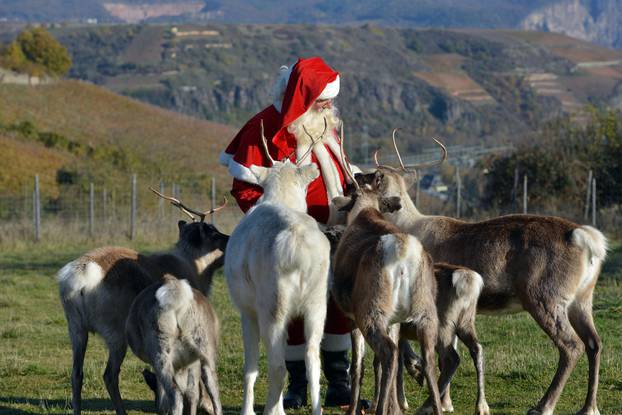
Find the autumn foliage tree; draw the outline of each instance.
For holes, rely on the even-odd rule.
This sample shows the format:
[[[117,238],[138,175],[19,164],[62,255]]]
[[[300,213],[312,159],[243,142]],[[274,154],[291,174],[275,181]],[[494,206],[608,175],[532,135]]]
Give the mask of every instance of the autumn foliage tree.
[[[66,48],[61,44],[46,30],[40,27],[26,29],[20,33],[15,40],[3,48],[0,58],[0,65],[12,70],[34,76],[46,75],[56,77],[62,77],[68,72],[72,64],[70,56]]]

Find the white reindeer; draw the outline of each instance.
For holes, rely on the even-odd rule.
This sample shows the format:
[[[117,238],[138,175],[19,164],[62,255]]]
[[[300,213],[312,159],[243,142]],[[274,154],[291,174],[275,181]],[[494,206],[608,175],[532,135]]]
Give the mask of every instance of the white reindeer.
[[[299,167],[287,160],[283,162],[271,160],[263,137],[263,150],[273,164],[270,168],[255,166],[250,167],[264,191],[256,206],[251,209],[235,229],[230,237],[225,258],[225,274],[231,296],[241,315],[244,346],[244,392],[242,410],[243,415],[253,415],[254,385],[258,373],[259,339],[263,339],[268,355],[268,374],[269,388],[264,414],[284,414],[282,395],[286,370],[284,354],[288,322],[299,315],[304,318],[306,345],[305,361],[309,383],[313,414],[321,415],[319,382],[320,372],[319,348],[322,336],[326,312],[330,245],[315,220],[306,213],[306,191],[308,184],[320,175],[315,163]]]

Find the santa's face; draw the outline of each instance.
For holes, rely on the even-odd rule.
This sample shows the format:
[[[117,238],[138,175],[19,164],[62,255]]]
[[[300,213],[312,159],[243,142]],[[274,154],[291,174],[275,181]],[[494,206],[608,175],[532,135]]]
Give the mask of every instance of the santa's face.
[[[320,113],[326,110],[328,110],[332,109],[333,104],[333,100],[331,99],[322,99],[324,100],[317,99],[312,106],[313,110]]]

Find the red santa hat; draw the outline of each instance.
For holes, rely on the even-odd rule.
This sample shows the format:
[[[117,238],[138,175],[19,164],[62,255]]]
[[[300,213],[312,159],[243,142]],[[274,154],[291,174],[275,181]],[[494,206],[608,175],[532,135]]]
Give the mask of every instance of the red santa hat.
[[[270,131],[275,132],[271,141],[278,148],[279,152],[288,154],[295,145],[287,140],[287,127],[307,111],[317,99],[332,99],[339,93],[339,73],[330,68],[319,56],[310,58],[300,58],[291,69],[282,68],[281,85],[285,84],[282,80],[287,79],[286,85],[281,104],[277,107],[278,101],[274,106],[279,113],[278,120],[270,120],[268,114],[263,115],[267,109],[259,113],[265,117],[266,135],[270,135]],[[230,167],[231,158],[250,143],[243,144],[243,136],[251,130],[253,135],[251,140],[258,145],[259,135],[255,132],[257,125],[253,129],[252,124],[258,124],[258,120],[256,115],[238,134],[220,156],[220,163]],[[277,102],[280,95],[279,91],[273,91]],[[248,164],[248,160],[236,160],[243,165]]]

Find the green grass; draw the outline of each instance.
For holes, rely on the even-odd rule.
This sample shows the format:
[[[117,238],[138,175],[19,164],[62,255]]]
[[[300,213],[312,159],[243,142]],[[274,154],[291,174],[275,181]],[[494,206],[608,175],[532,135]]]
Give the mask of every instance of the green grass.
[[[6,252],[0,257],[0,380],[0,414],[64,414],[70,412],[70,395],[71,352],[62,308],[59,302],[54,274],[64,263],[80,254],[79,248],[56,249],[26,250]],[[488,401],[494,414],[522,414],[542,396],[552,377],[557,363],[557,354],[547,337],[525,313],[500,317],[478,316],[478,329],[486,356],[486,384]],[[622,345],[620,330],[622,323],[622,287],[621,283],[622,247],[617,247],[612,253],[595,292],[595,320],[604,344],[600,371],[599,407],[602,414],[622,414]],[[226,413],[235,414],[239,412],[242,388],[242,361],[243,349],[238,315],[231,304],[221,273],[216,279],[212,297],[221,322],[221,340],[219,352],[219,376],[222,401]],[[85,376],[83,392],[85,414],[108,414],[114,412],[102,379],[106,356],[105,348],[99,337],[91,336],[85,362]],[[139,373],[146,366],[129,352],[122,369],[120,389],[130,414],[154,412],[150,394]],[[474,408],[475,394],[475,373],[465,348],[460,347],[462,363],[455,376],[452,391],[456,414],[471,414]],[[573,414],[582,406],[587,386],[587,361],[583,356],[565,388],[557,408],[557,414]],[[261,374],[256,386],[257,410],[265,402],[266,388],[265,355],[262,355]],[[409,379],[407,383],[407,395],[412,409],[424,400],[426,393]],[[372,373],[368,354],[364,394],[367,398],[372,396]]]

